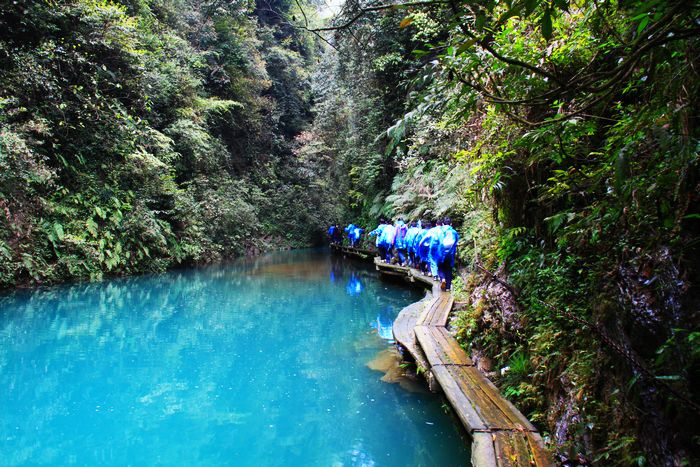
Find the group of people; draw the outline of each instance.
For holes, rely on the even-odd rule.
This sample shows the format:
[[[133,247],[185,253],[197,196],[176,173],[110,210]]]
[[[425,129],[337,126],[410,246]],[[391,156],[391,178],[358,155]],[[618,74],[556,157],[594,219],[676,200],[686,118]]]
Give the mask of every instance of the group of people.
[[[452,278],[457,244],[459,237],[449,218],[436,220],[434,225],[426,221],[414,221],[407,224],[400,218],[394,223],[382,218],[377,228],[367,234],[369,236],[376,236],[375,244],[377,248],[379,257],[385,262],[390,263],[395,259],[399,265],[413,267],[441,282],[445,290],[451,290]],[[359,242],[363,229],[350,223],[345,229],[351,248],[355,247]],[[342,243],[342,233],[337,224],[329,228],[328,233],[332,243]]]
[[[347,236],[349,243],[350,247],[356,247],[364,230],[364,229],[351,223],[344,230]],[[330,226],[328,230],[328,235],[332,244],[341,244],[343,239],[342,232],[338,224]]]

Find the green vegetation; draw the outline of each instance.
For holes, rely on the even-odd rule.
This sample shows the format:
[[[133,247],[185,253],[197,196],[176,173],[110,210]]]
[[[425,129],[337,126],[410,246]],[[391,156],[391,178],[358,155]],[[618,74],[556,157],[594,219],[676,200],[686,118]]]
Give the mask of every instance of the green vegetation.
[[[461,225],[459,299],[466,304],[454,326],[465,347],[489,362],[499,387],[545,432],[561,461],[618,465],[637,464],[666,465],[698,462],[699,448],[693,420],[698,416],[700,361],[698,357],[698,234],[700,229],[698,97],[698,5],[682,1],[582,2],[506,1],[428,1],[389,7],[387,3],[347,4],[332,24],[337,51],[327,50],[324,73],[326,85],[313,131],[346,168],[349,177],[342,181],[347,211],[362,224],[373,224],[379,215],[435,218],[448,214]]]
[[[20,0],[0,9],[0,252],[0,288],[18,284],[55,282],[73,278],[95,280],[106,274],[129,274],[161,270],[175,265],[207,262],[271,247],[306,245],[320,237],[332,213],[320,201],[326,197],[326,161],[317,159],[303,147],[303,128],[311,121],[309,67],[313,62],[319,44],[288,26],[285,18],[294,14],[296,3],[282,0],[257,8],[253,2],[208,0],[42,1]]]
[[[430,1],[401,4],[347,2],[326,28],[319,28],[313,5],[302,1],[138,0],[17,1],[0,11],[0,287],[155,271],[260,251],[271,246],[302,246],[318,240],[329,222],[345,220],[372,227],[379,215],[432,218],[450,215],[461,233],[456,294],[464,306],[453,326],[466,349],[479,358],[506,395],[541,428],[562,463],[685,465],[700,462],[700,443],[693,425],[699,409],[700,345],[698,275],[700,216],[698,5],[689,1]]]

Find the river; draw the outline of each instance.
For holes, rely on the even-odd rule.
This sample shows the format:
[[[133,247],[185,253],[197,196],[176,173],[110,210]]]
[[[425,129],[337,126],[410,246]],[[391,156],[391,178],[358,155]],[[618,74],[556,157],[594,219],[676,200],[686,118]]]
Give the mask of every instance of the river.
[[[469,452],[456,424],[445,414],[440,398],[407,381],[386,382],[383,373],[373,369],[391,347],[390,324],[403,307],[421,297],[420,291],[381,282],[370,267],[334,256],[321,249],[274,253],[219,266],[173,271],[165,274],[18,291],[0,296],[0,465],[202,465],[273,466],[328,465],[447,466],[468,464]]]

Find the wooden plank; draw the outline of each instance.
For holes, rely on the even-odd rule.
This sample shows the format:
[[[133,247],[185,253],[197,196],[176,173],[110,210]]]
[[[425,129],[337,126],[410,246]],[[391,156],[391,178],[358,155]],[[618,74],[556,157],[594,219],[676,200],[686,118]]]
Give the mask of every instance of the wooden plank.
[[[492,433],[488,432],[476,432],[472,434],[471,458],[472,466],[475,467],[497,467],[496,456],[494,446]]]
[[[464,366],[446,366],[447,371],[451,374],[457,385],[464,394],[466,398],[470,400],[475,410],[486,427],[490,430],[501,430],[514,429],[515,425],[511,421],[490,398],[484,392],[480,387],[480,381],[473,378],[473,373],[474,367]]]
[[[432,324],[436,326],[446,326],[451,313],[454,299],[451,293],[445,292],[441,292],[441,296],[443,297],[440,307],[436,310],[432,320]]]
[[[444,312],[444,308],[448,305],[448,297],[443,293],[438,293],[434,302],[426,316],[425,323],[427,325],[436,326],[440,326],[444,325],[441,321],[441,317]]]
[[[408,275],[410,271],[409,268],[394,264],[388,263],[385,262],[378,257],[375,257],[375,264],[376,264],[381,268],[391,270],[396,270],[394,271],[405,273],[403,274]]]
[[[421,316],[419,323],[419,325],[429,325],[433,312],[439,301],[441,297],[434,295],[431,300],[423,314]]]
[[[526,436],[533,460],[535,465],[539,467],[548,467],[554,465],[552,457],[545,447],[541,436],[535,432],[526,432]]]
[[[492,429],[513,429],[537,432],[533,425],[508,401],[500,395],[493,385],[487,384],[488,380],[477,368],[465,366],[463,367],[454,367],[462,374],[457,379],[468,397],[473,398],[487,425]]]
[[[445,344],[445,338],[442,333],[448,333],[444,328],[438,328],[431,326],[416,326],[414,331],[417,339],[427,358],[431,366],[440,365],[468,365],[472,367],[473,363],[464,351],[453,338],[449,337],[452,342],[449,346]]]
[[[436,295],[433,295],[430,300],[425,309],[419,318],[417,325],[428,325],[434,309],[437,305],[437,303],[440,299],[440,297]]]
[[[411,276],[416,280],[432,288],[433,288],[436,283],[433,279],[429,277],[424,275],[419,271],[416,269],[411,268],[410,271]]]
[[[443,364],[443,362],[440,356],[439,345],[432,335],[430,327],[426,326],[416,326],[414,329],[415,336],[431,367]]]
[[[414,331],[417,319],[427,301],[423,300],[412,304],[402,310],[392,326],[392,330],[396,341],[400,344],[410,353],[418,367],[423,369],[428,373],[424,373],[431,391],[436,392],[437,388],[431,373],[429,372],[430,364],[420,346],[417,342]]]
[[[538,431],[530,422],[512,403],[503,397],[497,387],[480,371],[474,367],[468,371],[471,379],[476,383],[492,402],[495,405],[506,415],[511,422],[513,428],[521,427],[525,430],[534,432]]]
[[[396,341],[413,353],[409,347],[415,347],[416,345],[414,330],[418,317],[424,306],[424,302],[416,302],[402,309],[393,324],[392,329]]]
[[[440,309],[445,306],[445,297],[440,293],[436,294],[434,299],[425,315],[423,324],[432,326],[436,325],[436,317],[440,313]]]
[[[449,333],[446,327],[454,300],[452,294],[440,291],[440,284],[416,270],[385,263],[378,258],[374,258],[375,267],[380,273],[405,277],[431,288],[432,296],[404,308],[395,322],[393,329],[396,340],[410,352],[420,367],[430,369],[425,375],[431,390],[435,389],[437,382],[459,418],[472,437],[472,461],[474,466],[509,466],[534,465],[541,467],[553,465],[551,456],[544,447],[542,439],[532,424],[508,401],[502,397],[496,386],[477,369],[467,354]]]
[[[464,392],[459,387],[449,369],[453,367],[439,365],[431,368],[431,371],[434,375],[448,400],[467,430],[471,433],[475,431],[486,431],[488,428],[477,411],[472,400],[465,396]]]
[[[493,433],[494,447],[496,457],[497,465],[505,467],[516,467],[533,465],[534,462],[531,457],[527,440],[523,432],[512,431],[501,431]]]
[[[444,327],[431,327],[430,330],[435,340],[441,348],[442,361],[447,364],[452,364],[473,366],[473,363],[465,351],[459,344],[456,339],[454,339]]]

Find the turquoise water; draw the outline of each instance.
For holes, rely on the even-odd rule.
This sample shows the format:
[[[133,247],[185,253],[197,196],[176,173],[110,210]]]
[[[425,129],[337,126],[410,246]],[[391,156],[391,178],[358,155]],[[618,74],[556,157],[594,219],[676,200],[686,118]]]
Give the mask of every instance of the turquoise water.
[[[469,454],[453,422],[444,413],[438,396],[412,392],[380,380],[384,374],[367,368],[367,362],[389,346],[390,324],[401,308],[422,296],[416,291],[381,282],[368,267],[318,251],[281,252],[230,265],[172,272],[162,275],[17,292],[0,298],[0,465],[235,465],[239,466],[316,465],[466,465]]]

